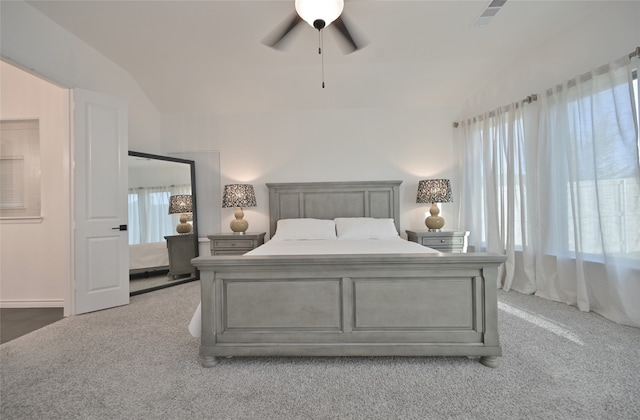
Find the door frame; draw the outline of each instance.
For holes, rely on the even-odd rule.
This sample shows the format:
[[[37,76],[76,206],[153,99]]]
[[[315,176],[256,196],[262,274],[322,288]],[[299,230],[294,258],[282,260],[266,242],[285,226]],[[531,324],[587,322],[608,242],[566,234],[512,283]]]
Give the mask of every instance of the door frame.
[[[75,230],[76,216],[75,212],[76,200],[75,179],[74,181],[75,167],[75,151],[76,141],[74,133],[75,122],[73,96],[73,89],[77,87],[65,82],[60,81],[57,77],[38,71],[31,67],[23,64],[15,59],[4,55],[0,55],[1,60],[18,68],[25,72],[63,89],[67,90],[69,109],[68,118],[65,122],[68,126],[69,138],[67,144],[68,148],[62,155],[63,176],[65,185],[61,188],[68,190],[69,226],[68,236],[67,238],[69,246],[68,251],[68,256],[65,263],[67,272],[69,273],[66,292],[64,293],[63,312],[64,316],[76,315],[76,300],[75,295],[76,291],[77,281],[75,270]]]

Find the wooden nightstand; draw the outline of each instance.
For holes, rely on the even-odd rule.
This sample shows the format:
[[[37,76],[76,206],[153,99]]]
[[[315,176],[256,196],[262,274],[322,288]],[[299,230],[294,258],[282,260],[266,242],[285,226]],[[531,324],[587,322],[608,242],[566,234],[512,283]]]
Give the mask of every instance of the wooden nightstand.
[[[469,232],[467,231],[452,231],[448,230],[438,231],[418,231],[406,230],[408,240],[409,240],[442,252],[455,253],[463,253],[467,252],[467,248]]]
[[[240,235],[229,233],[223,233],[211,235],[208,235],[210,242],[211,255],[241,255],[265,243],[264,242],[265,232],[259,233],[247,233]]]
[[[188,274],[194,276],[196,275],[196,268],[191,264],[190,260],[196,257],[196,247],[193,234],[184,234],[180,235],[165,236],[167,244],[169,259],[169,270],[168,275],[174,278]]]

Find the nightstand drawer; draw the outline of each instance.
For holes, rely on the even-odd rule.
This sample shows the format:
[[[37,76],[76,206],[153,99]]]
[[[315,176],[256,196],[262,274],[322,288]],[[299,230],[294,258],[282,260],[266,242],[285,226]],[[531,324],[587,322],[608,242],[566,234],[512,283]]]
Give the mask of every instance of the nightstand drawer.
[[[467,239],[469,235],[469,231],[418,231],[406,230],[408,240],[441,252],[452,253],[465,253],[467,250]]]
[[[265,235],[264,231],[259,233],[247,233],[243,235],[227,234],[223,234],[207,235],[210,241],[211,255],[241,255],[263,244]]]
[[[464,237],[449,237],[433,238],[423,237],[421,242],[424,246],[436,248],[434,247],[461,247],[464,242]]]
[[[213,248],[217,249],[234,248],[244,248],[248,250],[252,249],[254,242],[252,239],[243,239],[237,238],[239,239],[235,239],[213,240]]]

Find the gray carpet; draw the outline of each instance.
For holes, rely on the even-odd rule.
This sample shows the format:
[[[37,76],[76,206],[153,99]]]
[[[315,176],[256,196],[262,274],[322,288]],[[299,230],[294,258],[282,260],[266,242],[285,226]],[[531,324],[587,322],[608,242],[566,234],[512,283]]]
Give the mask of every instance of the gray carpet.
[[[592,313],[583,313],[566,305],[512,292],[500,292],[499,326],[504,354],[497,369],[490,369],[469,358],[408,357],[336,358],[226,358],[214,369],[201,368],[198,358],[198,340],[190,336],[186,328],[199,299],[199,281],[134,297],[128,306],[67,318],[0,346],[1,400],[1,420],[20,419],[582,419],[640,419],[640,329],[618,325]]]

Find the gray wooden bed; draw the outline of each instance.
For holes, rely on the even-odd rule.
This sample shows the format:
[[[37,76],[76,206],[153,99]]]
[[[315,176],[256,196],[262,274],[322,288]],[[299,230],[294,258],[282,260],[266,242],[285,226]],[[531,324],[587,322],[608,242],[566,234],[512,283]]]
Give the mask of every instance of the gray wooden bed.
[[[203,366],[212,367],[220,356],[460,356],[479,357],[480,362],[491,367],[498,366],[497,357],[502,355],[497,328],[497,272],[505,257],[497,254],[477,253],[458,254],[427,253],[421,254],[367,255],[223,256],[201,256],[191,261],[200,270],[202,315],[200,355]],[[279,218],[309,218],[362,217],[393,218],[400,232],[399,201],[399,181],[374,181],[368,182],[293,183],[268,184],[271,236],[275,230]]]

